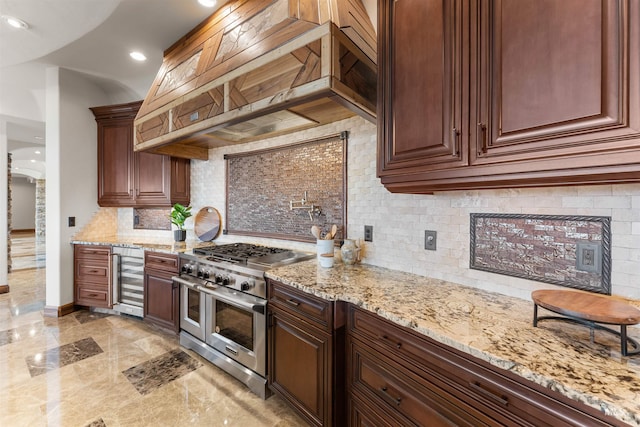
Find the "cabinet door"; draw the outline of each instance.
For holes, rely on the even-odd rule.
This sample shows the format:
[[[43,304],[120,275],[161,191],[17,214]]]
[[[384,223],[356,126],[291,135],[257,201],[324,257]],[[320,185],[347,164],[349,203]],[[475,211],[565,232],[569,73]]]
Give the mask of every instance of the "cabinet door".
[[[143,152],[135,152],[135,192],[136,206],[167,206],[171,205],[171,159],[169,156]]]
[[[186,206],[190,203],[190,159],[172,158],[171,159],[171,204],[180,203]]]
[[[292,317],[277,309],[272,309],[272,320],[269,337],[269,386],[286,400],[313,424],[318,426],[331,424],[331,390],[329,390],[330,360],[332,348],[330,335],[309,326],[304,322]]]
[[[98,121],[98,204],[103,207],[110,206],[131,206],[134,199],[134,166],[132,153],[133,147],[133,134],[132,119],[115,119]]]
[[[637,57],[630,62],[630,23],[629,2],[624,0],[480,0],[475,2],[471,12],[472,33],[478,36],[471,44],[471,95],[477,97],[471,105],[471,164],[482,164],[522,160],[549,159],[545,162],[531,163],[526,167],[534,170],[576,168],[629,163],[622,151],[631,147],[640,148],[640,136],[637,75],[629,77],[630,65],[637,68]],[[631,43],[637,48],[637,40]]]
[[[379,81],[378,127],[379,157],[378,172],[380,176],[414,173],[467,164],[467,150],[462,146],[467,129],[463,119],[468,112],[463,89],[467,79],[462,70],[468,66],[466,57],[463,53],[463,37],[468,36],[464,24],[466,14],[462,15],[462,1],[422,0],[379,0],[379,43],[378,47]]]
[[[144,319],[160,326],[176,332],[179,330],[179,287],[171,280],[172,274],[160,271],[150,270],[146,270],[144,276]]]

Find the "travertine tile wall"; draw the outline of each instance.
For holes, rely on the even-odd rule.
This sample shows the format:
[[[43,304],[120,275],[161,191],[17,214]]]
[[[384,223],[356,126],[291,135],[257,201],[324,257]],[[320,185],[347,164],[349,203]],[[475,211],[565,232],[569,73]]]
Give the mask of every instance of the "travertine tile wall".
[[[116,238],[118,225],[118,208],[100,208],[93,216],[88,224],[85,226],[73,236],[73,240],[88,241],[104,239],[106,241],[111,241]]]
[[[40,238],[44,237],[46,233],[46,179],[36,179],[36,209],[35,228],[36,236]]]
[[[374,225],[374,242],[364,244],[363,254],[365,263],[437,278],[528,299],[532,290],[540,288],[553,288],[553,285],[469,269],[470,213],[475,212],[612,216],[612,294],[640,299],[640,184],[629,184],[594,186],[442,192],[435,195],[390,194],[380,183],[376,175],[376,126],[360,118],[353,118],[290,136],[284,136],[242,145],[211,149],[208,161],[192,161],[192,203],[195,211],[206,205],[217,207],[224,219],[225,191],[225,169],[223,155],[227,153],[254,150],[332,134],[345,130],[350,131],[348,151],[348,238],[362,239],[364,225]],[[438,251],[424,251],[423,231],[428,229],[438,231]],[[313,251],[314,245],[293,242],[265,240],[261,243],[274,244]],[[258,241],[261,239],[221,236],[220,241]]]
[[[7,181],[7,192],[8,196],[7,203],[7,219],[8,231],[10,234],[12,227],[12,176],[11,172],[12,164],[12,154],[8,153]],[[7,270],[9,274],[12,270],[11,243],[11,238],[7,238]]]

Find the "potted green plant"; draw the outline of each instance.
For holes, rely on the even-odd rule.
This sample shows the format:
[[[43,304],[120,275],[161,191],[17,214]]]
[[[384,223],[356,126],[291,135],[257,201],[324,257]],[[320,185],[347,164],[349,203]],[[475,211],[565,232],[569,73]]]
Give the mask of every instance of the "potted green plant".
[[[174,240],[178,242],[181,241],[185,241],[186,237],[186,231],[184,225],[186,219],[192,216],[190,206],[186,207],[179,203],[173,205],[170,216],[171,223],[175,225],[178,229],[174,231]]]

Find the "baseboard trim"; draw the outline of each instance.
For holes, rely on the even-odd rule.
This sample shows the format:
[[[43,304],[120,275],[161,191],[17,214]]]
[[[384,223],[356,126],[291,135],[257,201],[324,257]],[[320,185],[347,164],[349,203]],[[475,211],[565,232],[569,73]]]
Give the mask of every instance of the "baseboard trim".
[[[0,285],[0,294],[9,293],[10,289],[9,285],[8,284],[6,285]]]
[[[42,314],[46,317],[62,317],[71,313],[75,311],[75,307],[74,303],[70,303],[60,306],[45,306]]]

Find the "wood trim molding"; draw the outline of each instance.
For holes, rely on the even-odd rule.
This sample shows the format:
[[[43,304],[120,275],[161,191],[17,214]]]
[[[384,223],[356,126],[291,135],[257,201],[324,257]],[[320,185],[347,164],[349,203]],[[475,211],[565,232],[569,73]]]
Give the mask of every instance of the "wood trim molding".
[[[64,305],[56,307],[57,306],[45,306],[43,312],[44,317],[62,317],[71,313],[75,311],[75,307],[74,303],[69,303]]]
[[[9,293],[10,289],[9,285],[7,284],[5,285],[0,285],[0,294],[2,294]]]

